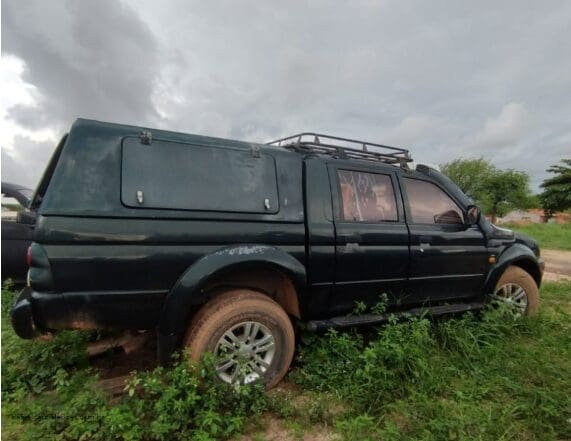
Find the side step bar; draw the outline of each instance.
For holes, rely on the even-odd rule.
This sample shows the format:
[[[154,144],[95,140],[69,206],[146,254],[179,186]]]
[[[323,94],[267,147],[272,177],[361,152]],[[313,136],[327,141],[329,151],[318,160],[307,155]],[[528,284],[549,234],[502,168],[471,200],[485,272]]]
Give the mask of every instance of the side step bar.
[[[336,317],[330,319],[316,320],[305,322],[305,328],[311,331],[325,330],[331,328],[345,328],[380,324],[388,321],[391,316],[395,317],[420,316],[424,314],[431,316],[437,316],[460,313],[470,311],[476,311],[480,310],[484,307],[484,303],[462,303],[458,304],[444,305],[426,307],[420,307],[414,308],[404,311],[380,314],[373,314],[351,315]]]

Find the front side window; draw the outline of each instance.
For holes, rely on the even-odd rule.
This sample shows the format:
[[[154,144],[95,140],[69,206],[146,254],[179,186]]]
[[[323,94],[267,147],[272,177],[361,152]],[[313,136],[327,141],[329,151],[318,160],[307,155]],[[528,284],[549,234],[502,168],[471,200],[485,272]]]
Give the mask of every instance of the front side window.
[[[404,178],[405,186],[407,194],[413,223],[430,224],[463,224],[463,218],[462,211],[454,201],[444,192],[438,187],[430,182],[414,179]]]
[[[342,170],[338,170],[338,175],[341,198],[341,209],[342,219],[346,221],[361,222],[371,222],[394,221],[398,220],[395,196],[391,178],[387,175],[356,171]]]

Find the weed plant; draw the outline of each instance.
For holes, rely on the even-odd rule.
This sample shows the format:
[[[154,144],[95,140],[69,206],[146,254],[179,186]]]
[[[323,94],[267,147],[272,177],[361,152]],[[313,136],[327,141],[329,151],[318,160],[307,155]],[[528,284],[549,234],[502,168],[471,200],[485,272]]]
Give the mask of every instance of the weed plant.
[[[307,390],[326,392],[351,405],[349,411],[336,422],[336,428],[348,439],[491,439],[571,439],[571,342],[569,304],[571,283],[547,284],[543,291],[550,304],[537,317],[519,318],[504,307],[488,308],[482,313],[430,321],[426,318],[410,318],[403,321],[392,320],[369,339],[355,330],[340,332],[331,330],[321,336],[304,334],[297,359],[297,365],[289,377]]]
[[[20,341],[10,328],[6,313],[15,296],[8,290],[2,291],[2,394],[3,438],[13,440],[195,440],[226,439],[252,427],[264,412],[275,415],[299,437],[307,429],[317,424],[333,428],[344,440],[464,440],[546,440],[571,439],[571,358],[570,305],[571,283],[550,283],[542,288],[542,309],[537,317],[518,319],[503,308],[491,308],[482,313],[435,320],[425,317],[394,320],[376,330],[343,332],[331,330],[322,335],[306,333],[301,335],[296,361],[288,377],[302,391],[300,401],[280,390],[267,396],[260,388],[244,386],[228,387],[212,379],[213,360],[207,356],[199,367],[191,367],[186,361],[176,360],[173,367],[133,374],[121,398],[114,402],[100,390],[96,375],[87,365],[84,348],[89,334],[64,331],[48,342]],[[384,308],[380,306],[373,313],[382,313]]]

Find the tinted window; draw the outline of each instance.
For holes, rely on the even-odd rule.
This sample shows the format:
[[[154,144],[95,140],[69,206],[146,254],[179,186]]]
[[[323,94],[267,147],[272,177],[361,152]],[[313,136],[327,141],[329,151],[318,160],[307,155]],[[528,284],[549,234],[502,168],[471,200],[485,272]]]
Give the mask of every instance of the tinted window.
[[[420,180],[405,178],[405,185],[412,217],[412,223],[432,224],[436,223],[449,224],[459,224],[463,223],[463,218],[462,211],[454,201],[444,192],[438,187],[432,183]]]
[[[218,211],[253,213],[275,213],[279,210],[275,163],[273,157],[263,152],[255,156],[248,150],[209,146],[190,145],[156,140],[150,145],[142,145],[138,138],[126,138],[123,143],[122,184],[122,200],[125,205],[140,208],[149,208]]]
[[[367,222],[390,221],[397,221],[398,219],[394,191],[390,177],[386,175],[379,174],[345,170],[338,170],[338,175],[341,198],[341,207],[342,219],[348,221]]]

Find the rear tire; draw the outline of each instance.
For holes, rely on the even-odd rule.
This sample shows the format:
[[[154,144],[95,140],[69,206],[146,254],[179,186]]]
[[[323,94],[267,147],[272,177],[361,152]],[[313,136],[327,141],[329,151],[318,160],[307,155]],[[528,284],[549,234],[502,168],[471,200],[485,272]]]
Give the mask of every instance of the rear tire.
[[[269,389],[275,386],[285,375],[293,358],[295,346],[295,335],[291,321],[280,305],[266,295],[247,289],[237,289],[223,293],[203,306],[193,319],[185,337],[184,344],[190,351],[190,358],[197,362],[205,352],[213,352],[217,358],[216,365],[217,377],[225,383],[249,383],[260,382]]]
[[[504,302],[514,307],[514,309],[523,315],[535,315],[539,309],[539,291],[536,283],[529,273],[517,266],[510,266],[504,272],[497,283],[492,298],[496,300]]]

